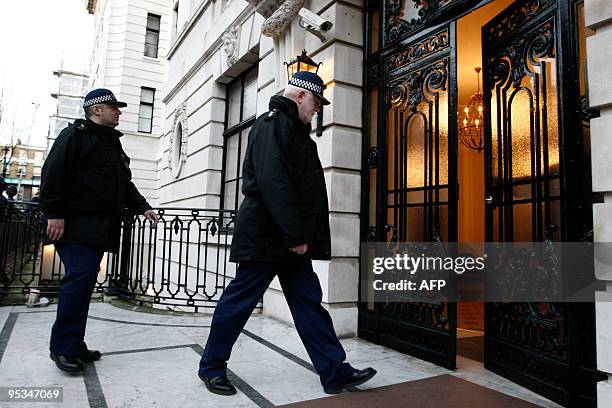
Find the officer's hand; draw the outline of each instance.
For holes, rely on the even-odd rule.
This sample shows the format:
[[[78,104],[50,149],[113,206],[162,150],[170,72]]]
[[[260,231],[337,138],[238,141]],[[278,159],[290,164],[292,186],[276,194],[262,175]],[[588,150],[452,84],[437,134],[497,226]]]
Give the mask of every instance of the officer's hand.
[[[307,244],[304,244],[302,245],[290,248],[288,249],[291,251],[300,255],[302,255],[306,253],[307,251]]]
[[[49,238],[54,241],[60,240],[63,235],[65,224],[65,219],[48,219],[47,224],[47,228],[46,233]]]
[[[143,213],[144,217],[149,220],[155,225],[157,225],[159,218],[157,214],[156,214],[154,210],[148,210]]]

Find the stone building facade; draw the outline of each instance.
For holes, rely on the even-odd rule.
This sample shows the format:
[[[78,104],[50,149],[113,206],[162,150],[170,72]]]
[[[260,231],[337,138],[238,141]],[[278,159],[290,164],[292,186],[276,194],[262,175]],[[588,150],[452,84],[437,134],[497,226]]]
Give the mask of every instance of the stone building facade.
[[[124,133],[122,143],[126,152],[131,158],[131,168],[134,182],[141,192],[154,206],[157,202],[158,163],[157,156],[163,119],[162,87],[165,81],[166,61],[171,22],[169,0],[88,0],[87,9],[95,18],[95,39],[91,63],[90,88],[107,88],[113,91],[118,99],[126,102],[128,106],[122,110],[123,114],[118,129]]]

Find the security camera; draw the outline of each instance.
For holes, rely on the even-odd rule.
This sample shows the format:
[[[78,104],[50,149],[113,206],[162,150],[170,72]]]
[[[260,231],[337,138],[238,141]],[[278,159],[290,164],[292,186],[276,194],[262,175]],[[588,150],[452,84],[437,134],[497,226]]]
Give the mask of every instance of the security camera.
[[[311,11],[306,8],[301,8],[298,13],[301,18],[299,23],[301,27],[305,29],[319,38],[323,41],[325,41],[325,37],[323,33],[327,32],[333,27],[333,23],[321,17],[315,13]]]

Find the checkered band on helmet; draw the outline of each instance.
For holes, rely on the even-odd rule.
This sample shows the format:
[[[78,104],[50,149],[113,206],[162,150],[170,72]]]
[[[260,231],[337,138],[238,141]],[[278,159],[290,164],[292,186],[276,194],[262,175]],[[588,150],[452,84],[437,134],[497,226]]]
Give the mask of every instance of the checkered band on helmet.
[[[323,90],[321,85],[305,80],[298,78],[292,77],[289,82],[290,85],[292,85],[306,89],[315,93],[319,95],[323,95]]]
[[[85,101],[83,107],[86,108],[90,106],[92,106],[96,104],[108,102],[117,102],[116,98],[111,94],[106,94],[108,95],[104,95],[90,99]]]

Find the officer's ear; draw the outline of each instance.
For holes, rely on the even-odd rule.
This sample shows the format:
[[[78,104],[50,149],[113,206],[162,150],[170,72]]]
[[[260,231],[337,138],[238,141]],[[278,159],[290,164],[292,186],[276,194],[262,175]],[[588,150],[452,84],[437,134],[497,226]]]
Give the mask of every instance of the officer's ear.
[[[301,91],[298,91],[297,96],[296,94],[298,100],[300,103],[303,102],[307,95],[307,91],[303,90],[299,90]]]
[[[97,105],[93,105],[91,108],[91,114],[94,115],[98,115],[102,109],[102,105],[98,104]]]

